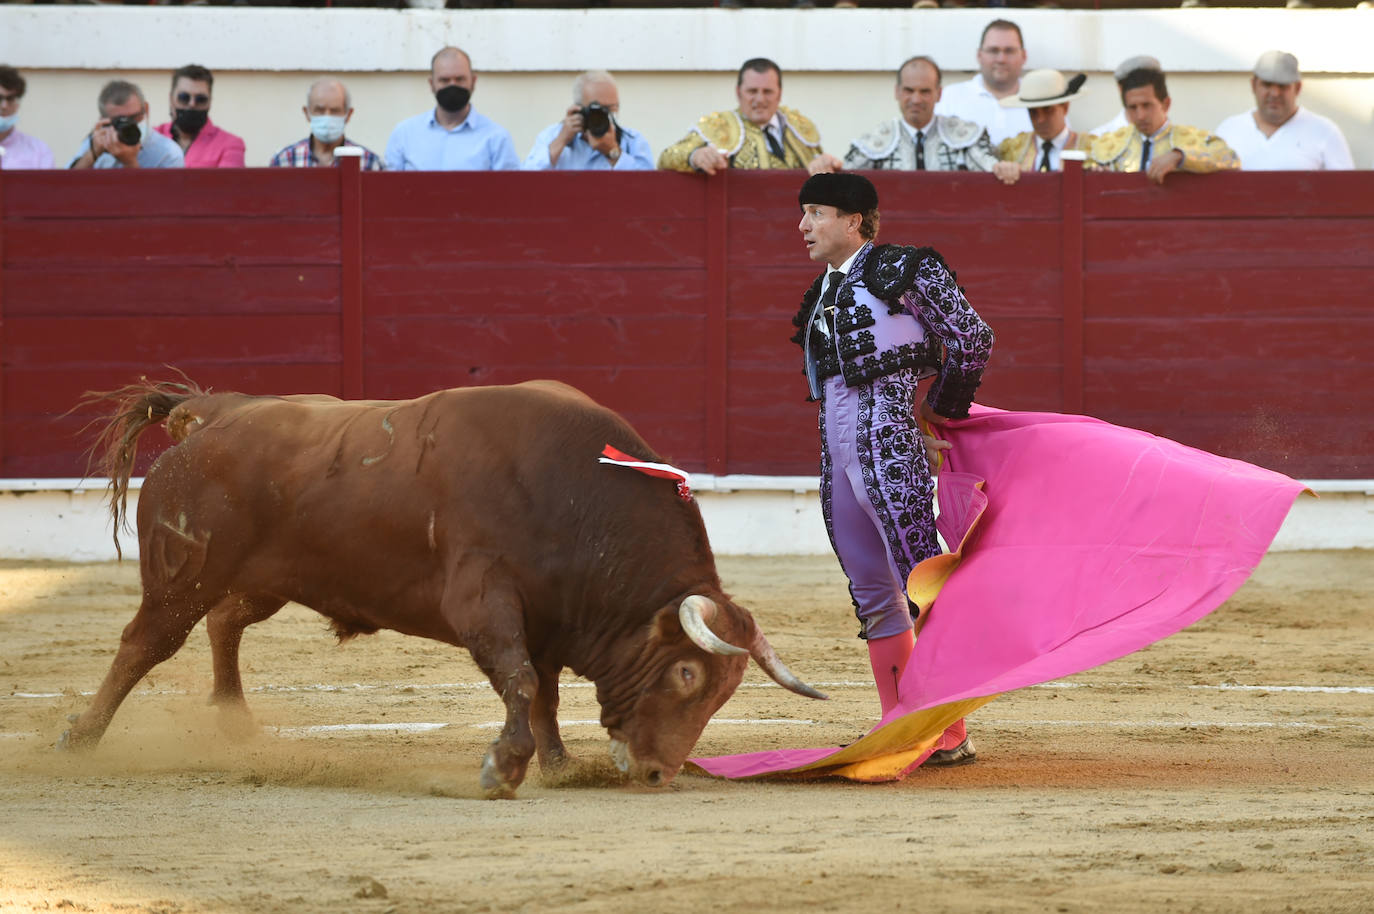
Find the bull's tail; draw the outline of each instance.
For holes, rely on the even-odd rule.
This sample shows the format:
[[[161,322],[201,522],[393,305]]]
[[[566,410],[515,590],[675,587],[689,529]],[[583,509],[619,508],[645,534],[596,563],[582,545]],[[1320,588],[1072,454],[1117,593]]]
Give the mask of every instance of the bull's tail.
[[[127,527],[127,492],[137,454],[138,440],[144,430],[165,420],[174,408],[185,401],[207,393],[182,372],[180,381],[152,381],[143,376],[138,382],[109,391],[88,392],[77,408],[114,403],[114,413],[106,420],[97,419],[92,424],[101,428],[87,452],[87,475],[102,475],[109,477],[110,503],[117,555],[122,556],[119,540],[121,526]]]

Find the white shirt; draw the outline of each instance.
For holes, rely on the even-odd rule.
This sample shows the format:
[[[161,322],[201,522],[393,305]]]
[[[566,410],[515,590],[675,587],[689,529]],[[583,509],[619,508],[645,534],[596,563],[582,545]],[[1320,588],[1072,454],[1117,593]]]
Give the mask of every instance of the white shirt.
[[[991,143],[995,147],[1004,139],[1032,129],[1027,108],[1002,108],[997,97],[985,87],[982,76],[978,74],[969,81],[954,84],[944,88],[942,96],[935,108],[935,115],[953,116],[979,124],[987,129]]]
[[[1061,154],[1067,142],[1071,129],[1066,125],[1063,130],[1051,140],[1050,161],[1050,171],[1062,171],[1062,158]],[[1033,168],[1038,170],[1043,153],[1043,145],[1044,141],[1038,134],[1032,134],[1035,153]]]
[[[1130,123],[1123,108],[1112,120],[1094,129],[1091,133],[1097,136],[1101,136],[1126,126]]]
[[[1215,131],[1239,156],[1242,169],[1252,171],[1309,170],[1351,170],[1354,166],[1349,146],[1338,126],[1328,118],[1299,107],[1293,116],[1268,137],[1256,126],[1253,110],[1226,118]]]

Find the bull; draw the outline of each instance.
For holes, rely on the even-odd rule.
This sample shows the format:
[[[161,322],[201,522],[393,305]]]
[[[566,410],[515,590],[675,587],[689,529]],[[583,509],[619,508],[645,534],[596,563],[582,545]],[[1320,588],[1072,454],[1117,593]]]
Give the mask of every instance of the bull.
[[[267,396],[206,392],[187,379],[171,382],[143,381],[91,398],[114,407],[91,452],[108,478],[117,549],[140,434],[161,423],[173,443],[149,468],[136,506],[142,599],[101,687],[61,740],[64,748],[87,748],[98,743],[122,701],[151,668],[174,654],[204,616],[214,658],[212,701],[234,715],[248,715],[237,661],[242,632],[293,600],[324,615],[340,640],[385,628],[466,648],[506,706],[505,725],[484,756],[479,781],[488,796],[513,796],[536,751],[541,769],[550,773],[569,763],[557,722],[559,673],[565,668],[592,681],[617,766],[643,785],[662,786],[672,781],[712,715],[738,687],[750,657],[780,685],[803,696],[825,698],[786,669],[751,616],[723,591],[698,507],[664,480],[597,462],[605,445],[649,461],[659,459],[623,418],[571,387],[552,381],[446,390],[405,401],[346,401],[319,395]]]

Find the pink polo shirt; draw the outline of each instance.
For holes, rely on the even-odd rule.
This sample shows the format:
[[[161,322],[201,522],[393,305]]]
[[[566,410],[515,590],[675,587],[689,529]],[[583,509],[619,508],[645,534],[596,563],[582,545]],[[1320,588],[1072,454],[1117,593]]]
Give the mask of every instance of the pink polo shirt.
[[[245,143],[240,137],[219,128],[207,119],[207,124],[200,132],[190,146],[184,150],[185,168],[245,167]],[[171,121],[157,126],[156,131],[173,140]]]
[[[50,169],[54,167],[54,157],[49,147],[41,141],[12,128],[8,135],[0,140],[0,148],[4,149],[5,154],[0,161],[0,167],[9,170],[32,169]]]

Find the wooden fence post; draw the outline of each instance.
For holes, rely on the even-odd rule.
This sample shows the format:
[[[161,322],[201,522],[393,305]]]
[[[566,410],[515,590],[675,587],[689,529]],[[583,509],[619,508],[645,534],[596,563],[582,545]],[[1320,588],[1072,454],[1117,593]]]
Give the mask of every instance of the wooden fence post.
[[[341,313],[341,396],[346,399],[362,399],[365,393],[363,330],[362,243],[361,166],[362,149],[345,145],[335,151],[340,182],[340,249],[341,271],[340,299]]]
[[[705,358],[706,462],[708,471],[716,475],[724,475],[728,470],[728,352],[727,322],[728,312],[728,183],[729,169],[705,180],[706,230],[706,291]]]
[[[1061,209],[1062,369],[1061,411],[1071,413],[1082,413],[1084,408],[1084,373],[1083,216],[1084,204],[1083,153],[1066,152],[1063,157]]]

